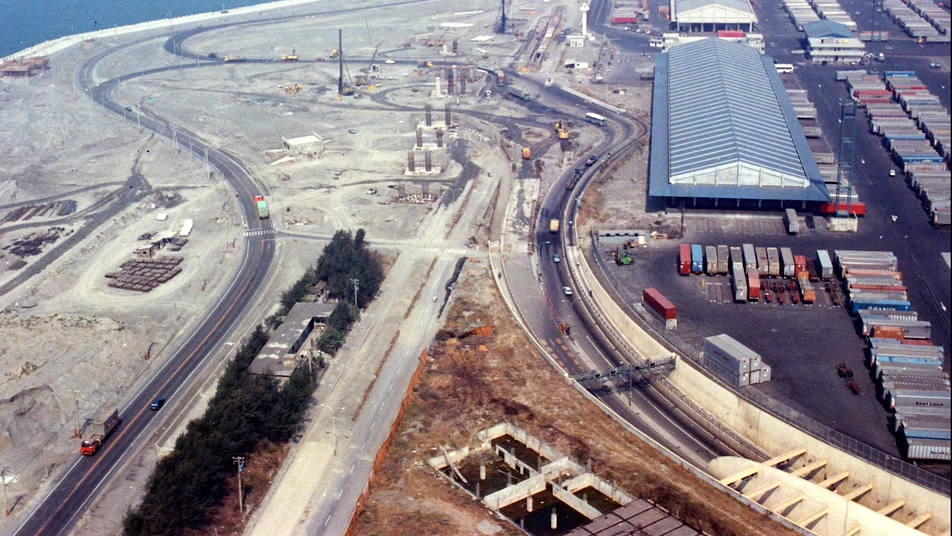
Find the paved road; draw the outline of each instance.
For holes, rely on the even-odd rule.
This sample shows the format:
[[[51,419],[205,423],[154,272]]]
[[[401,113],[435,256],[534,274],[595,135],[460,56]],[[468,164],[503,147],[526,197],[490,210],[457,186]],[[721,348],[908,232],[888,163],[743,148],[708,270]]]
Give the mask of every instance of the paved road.
[[[147,409],[150,401],[160,394],[175,403],[175,395],[220,345],[254,299],[271,268],[274,256],[274,243],[270,220],[258,220],[251,197],[260,192],[251,176],[239,161],[227,154],[207,145],[199,137],[156,116],[143,114],[134,119],[122,105],[111,100],[111,91],[122,82],[129,80],[134,76],[122,77],[96,84],[93,75],[96,65],[113,53],[139,42],[108,50],[86,61],[77,75],[77,82],[91,98],[108,110],[168,138],[175,136],[182,146],[203,157],[207,153],[209,163],[217,168],[225,179],[242,198],[241,208],[249,230],[258,233],[246,233],[244,254],[234,280],[221,298],[188,339],[167,361],[147,384],[120,413],[122,423],[95,457],[79,457],[52,490],[30,513],[18,529],[17,534],[59,535],[68,532],[114,470],[133,451],[144,434],[154,426],[157,414]],[[133,182],[125,195],[136,200],[145,188]],[[113,210],[119,210],[123,204],[118,203]],[[146,71],[135,76],[153,73]]]

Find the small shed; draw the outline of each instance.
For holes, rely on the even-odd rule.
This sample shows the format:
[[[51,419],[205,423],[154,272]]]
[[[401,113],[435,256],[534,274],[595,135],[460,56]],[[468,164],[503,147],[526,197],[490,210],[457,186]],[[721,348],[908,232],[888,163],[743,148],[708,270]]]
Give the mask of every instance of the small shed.
[[[293,138],[282,138],[283,149],[290,155],[309,154],[321,154],[323,147],[323,138],[314,132],[310,135]]]

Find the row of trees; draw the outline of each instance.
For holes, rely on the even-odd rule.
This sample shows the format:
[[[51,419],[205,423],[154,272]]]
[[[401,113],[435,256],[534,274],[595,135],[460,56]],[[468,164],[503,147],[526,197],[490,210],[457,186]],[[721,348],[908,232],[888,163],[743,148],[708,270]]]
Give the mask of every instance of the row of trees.
[[[285,443],[299,431],[313,390],[314,380],[310,367],[298,367],[282,387],[272,376],[251,374],[246,370],[269,338],[263,327],[258,326],[247,343],[239,349],[218,383],[216,392],[203,416],[189,423],[184,434],[178,438],[171,454],[159,461],[148,481],[145,496],[141,504],[127,514],[124,520],[124,532],[128,535],[178,535],[188,528],[198,528],[206,525],[208,512],[228,493],[224,484],[234,471],[232,456],[247,456],[263,441]]]
[[[184,434],[179,437],[171,454],[159,461],[148,481],[144,501],[125,515],[123,532],[127,535],[172,536],[207,525],[209,512],[231,491],[224,486],[234,471],[233,457],[250,455],[265,442],[286,443],[301,429],[314,388],[316,370],[300,365],[283,385],[270,375],[250,374],[247,369],[268,340],[268,328],[258,326],[230,363],[217,385],[216,392],[203,416],[189,423]],[[321,280],[327,280],[330,295],[339,299],[338,305],[331,315],[318,344],[326,353],[333,354],[343,343],[353,323],[359,316],[359,307],[346,299],[349,279],[360,279],[357,304],[368,304],[378,292],[383,276],[383,270],[378,257],[366,248],[363,229],[355,235],[339,230],[314,266],[282,295],[282,312],[268,320],[267,325],[275,328],[283,316]]]

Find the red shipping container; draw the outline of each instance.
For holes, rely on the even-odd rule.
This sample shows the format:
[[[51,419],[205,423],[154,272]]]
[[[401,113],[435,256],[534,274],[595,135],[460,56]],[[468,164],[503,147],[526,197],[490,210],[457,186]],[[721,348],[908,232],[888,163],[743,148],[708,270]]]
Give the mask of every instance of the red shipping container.
[[[889,291],[906,292],[908,291],[907,287],[903,286],[872,285],[854,284],[850,285],[850,289],[862,290],[879,291]]]
[[[904,339],[902,340],[902,344],[914,345],[921,346],[934,346],[931,340],[927,339]]]
[[[807,264],[806,257],[802,255],[795,255],[794,258],[795,272],[798,273],[807,271]]]
[[[759,274],[756,269],[750,268],[752,269],[748,269],[748,296],[749,300],[758,300],[761,295],[761,290]]]
[[[681,275],[689,275],[691,271],[691,254],[692,256],[691,247],[689,244],[680,244],[680,262],[679,266]]]
[[[831,202],[826,203],[820,203],[819,210],[822,215],[831,215],[836,214],[837,210],[836,204]],[[866,213],[866,207],[864,203],[859,202],[855,202],[850,205],[850,214],[858,216],[864,216]],[[839,208],[845,211],[847,208],[847,202],[839,202]]]
[[[741,38],[745,37],[745,33],[743,31],[735,30],[722,30],[717,32],[718,38]]]
[[[676,319],[676,308],[670,301],[655,288],[646,288],[643,293],[643,298],[644,302],[665,319],[670,320]]]
[[[639,22],[639,20],[637,16],[633,17],[615,17],[611,20],[613,24],[635,24]]]

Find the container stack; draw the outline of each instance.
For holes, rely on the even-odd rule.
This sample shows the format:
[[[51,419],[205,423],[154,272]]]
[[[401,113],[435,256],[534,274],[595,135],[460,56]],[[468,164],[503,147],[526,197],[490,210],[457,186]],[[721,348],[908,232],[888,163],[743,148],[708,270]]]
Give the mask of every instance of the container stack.
[[[879,394],[887,408],[894,412],[893,430],[901,434],[901,443],[907,459],[952,461],[952,423],[952,395],[948,374],[941,369],[945,359],[943,347],[931,344],[931,323],[919,319],[912,307],[893,252],[838,250],[834,252],[835,266],[844,281],[853,313],[858,315],[861,333],[868,338],[869,364],[879,385]]]
[[[789,15],[791,20],[798,31],[803,31],[803,26],[810,23],[819,21],[820,17],[806,0],[784,0],[783,6]]]
[[[721,379],[736,387],[742,387],[770,381],[772,374],[771,368],[762,362],[760,355],[726,334],[720,334],[705,339],[704,361],[705,366]]]
[[[884,11],[889,14],[893,21],[905,31],[910,37],[930,42],[949,42],[949,34],[947,30],[944,34],[938,27],[915,11],[900,0],[884,0],[883,5]]]
[[[934,225],[952,225],[952,185],[948,164],[952,156],[952,116],[942,104],[939,97],[930,93],[925,85],[913,71],[886,71],[883,78],[860,71],[837,71],[837,80],[845,81],[854,100],[866,110],[870,131],[884,138],[883,142],[916,194],[921,200]]]

